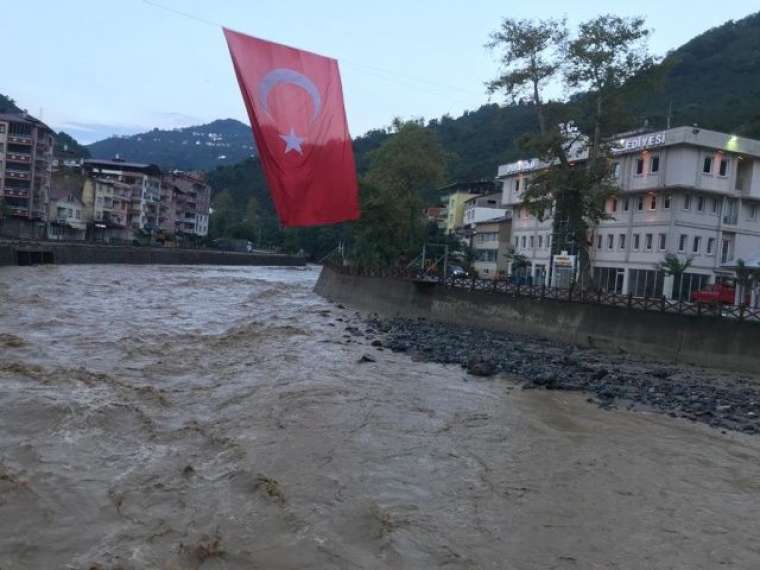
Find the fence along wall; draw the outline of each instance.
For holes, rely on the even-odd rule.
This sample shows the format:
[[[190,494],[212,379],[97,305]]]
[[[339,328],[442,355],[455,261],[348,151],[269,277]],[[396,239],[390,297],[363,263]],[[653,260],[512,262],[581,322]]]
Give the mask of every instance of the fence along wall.
[[[632,309],[621,307],[536,298],[516,297],[484,291],[472,291],[442,286],[435,283],[423,283],[396,279],[342,274],[326,266],[321,273],[314,291],[330,300],[345,303],[363,311],[378,312],[386,316],[421,317],[453,324],[544,336],[572,343],[616,351],[621,350],[671,361],[757,374],[760,369],[760,324],[707,316],[691,316]]]

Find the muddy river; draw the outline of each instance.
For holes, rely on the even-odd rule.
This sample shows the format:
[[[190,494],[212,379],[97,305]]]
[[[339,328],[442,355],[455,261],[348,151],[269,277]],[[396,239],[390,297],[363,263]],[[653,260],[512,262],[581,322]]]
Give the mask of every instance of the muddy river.
[[[379,351],[343,337],[345,321],[354,315],[312,294],[318,270],[254,268],[64,266],[0,269],[0,570],[230,569],[699,569],[760,568],[760,437],[711,429],[661,415],[601,410],[577,394],[524,391],[505,378],[482,380],[466,377],[461,368],[412,361],[407,355]],[[377,362],[357,363],[369,350]]]

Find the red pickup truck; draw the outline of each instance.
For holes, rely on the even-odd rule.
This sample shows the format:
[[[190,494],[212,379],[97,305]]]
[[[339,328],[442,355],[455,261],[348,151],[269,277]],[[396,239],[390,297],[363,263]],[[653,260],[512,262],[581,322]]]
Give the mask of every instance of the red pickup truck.
[[[735,289],[733,286],[721,283],[715,283],[707,286],[703,289],[692,293],[691,302],[699,302],[717,304],[734,304],[735,298]]]

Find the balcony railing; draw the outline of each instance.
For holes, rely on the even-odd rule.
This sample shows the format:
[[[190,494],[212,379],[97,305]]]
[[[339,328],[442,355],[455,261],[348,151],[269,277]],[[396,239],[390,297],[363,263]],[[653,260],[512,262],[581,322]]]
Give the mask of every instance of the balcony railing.
[[[9,178],[25,180],[28,180],[32,177],[28,171],[19,171],[8,169],[6,169],[6,178]]]
[[[32,136],[13,135],[9,135],[6,141],[10,144],[17,144],[32,145],[33,141]]]
[[[732,213],[734,214],[727,214],[723,216],[723,223],[729,225],[737,225],[738,215],[737,213]]]
[[[31,163],[31,154],[23,153],[11,152],[6,153],[6,162],[14,162],[27,163]]]

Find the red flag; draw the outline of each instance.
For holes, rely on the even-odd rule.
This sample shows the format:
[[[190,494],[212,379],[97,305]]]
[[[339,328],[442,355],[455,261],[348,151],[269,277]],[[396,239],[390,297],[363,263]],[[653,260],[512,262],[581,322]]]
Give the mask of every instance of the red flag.
[[[224,29],[236,74],[251,123],[261,162],[280,221],[285,226],[310,226],[358,219],[359,215],[355,162],[345,114],[340,77],[336,60]]]

